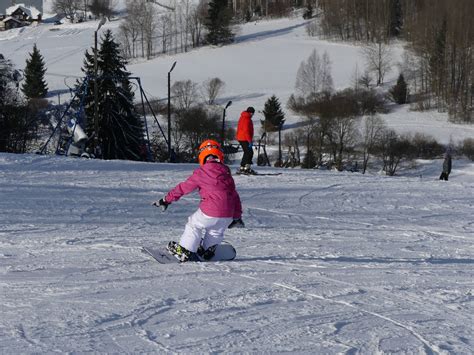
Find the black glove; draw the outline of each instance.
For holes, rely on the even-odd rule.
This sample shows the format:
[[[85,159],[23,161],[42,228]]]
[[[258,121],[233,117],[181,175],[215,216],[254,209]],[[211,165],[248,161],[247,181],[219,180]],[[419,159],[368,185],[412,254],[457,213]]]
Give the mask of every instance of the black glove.
[[[158,201],[159,202],[155,202],[154,201],[153,206],[160,207],[162,210],[162,212],[166,211],[167,207],[171,204],[168,202],[163,198]]]
[[[245,228],[245,225],[241,218],[237,219],[234,219],[228,227],[229,229],[234,228]]]

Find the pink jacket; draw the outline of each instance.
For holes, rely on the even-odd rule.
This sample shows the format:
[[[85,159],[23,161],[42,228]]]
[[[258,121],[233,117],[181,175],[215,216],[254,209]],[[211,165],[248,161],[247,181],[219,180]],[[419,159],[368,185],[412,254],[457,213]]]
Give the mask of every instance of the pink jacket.
[[[211,217],[230,217],[236,219],[241,218],[242,210],[240,198],[236,190],[234,181],[231,175],[230,169],[225,165],[219,162],[211,160],[198,168],[193,173],[187,180],[179,184],[166,195],[165,200],[170,203],[178,200],[184,195],[188,194],[199,188],[199,193],[201,197],[200,208],[203,213]]]

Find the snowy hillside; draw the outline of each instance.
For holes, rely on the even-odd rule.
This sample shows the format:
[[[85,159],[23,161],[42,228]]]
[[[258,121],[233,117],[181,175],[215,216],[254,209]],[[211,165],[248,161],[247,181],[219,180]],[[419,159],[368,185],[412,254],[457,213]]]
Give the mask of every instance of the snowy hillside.
[[[157,246],[179,238],[188,216],[198,207],[198,196],[193,194],[172,205],[164,214],[150,204],[197,168],[192,163],[178,165],[89,160],[44,156],[0,154],[0,354],[49,353],[239,353],[376,354],[385,353],[422,354],[472,354],[474,347],[473,327],[474,227],[474,163],[455,160],[449,182],[438,181],[442,161],[419,161],[416,169],[395,177],[285,168],[281,176],[236,176],[235,180],[243,202],[246,229],[228,231],[226,239],[236,247],[239,256],[233,262],[160,265],[139,251],[142,245]]]
[[[283,169],[281,176],[235,176],[236,185],[242,199],[246,229],[229,230],[225,238],[237,249],[237,258],[231,262],[161,265],[141,252],[141,246],[163,246],[170,240],[178,240],[189,215],[197,209],[199,197],[194,193],[171,205],[165,213],[150,205],[190,174],[197,165],[88,160],[54,156],[0,154],[0,354],[67,353],[275,353],[282,352],[315,354],[470,354],[474,352],[473,320],[474,308],[474,162],[454,159],[449,182],[438,180],[443,160],[419,161],[409,169],[401,166],[397,177],[321,170]],[[192,79],[196,84],[217,76],[227,84],[219,102],[234,101],[227,111],[228,124],[235,124],[240,112],[250,105],[261,111],[266,100],[274,93],[284,105],[293,92],[297,69],[314,49],[330,54],[335,87],[341,89],[350,86],[354,71],[365,66],[358,46],[307,37],[302,18],[252,22],[241,27],[234,44],[222,47],[204,47],[190,52],[131,62],[128,69],[141,79],[148,97],[163,98],[167,96],[167,74],[173,62],[177,62],[171,81]],[[91,47],[97,21],[78,24],[48,24],[0,32],[0,52],[21,70],[35,42],[46,60],[50,100],[69,100],[69,89],[80,76],[85,50]],[[419,132],[431,135],[444,145],[474,136],[474,126],[450,124],[445,113],[410,111],[408,106],[399,106],[383,117],[388,125],[403,133]],[[287,129],[297,126],[298,118],[287,111]],[[399,72],[395,68],[387,77],[386,87],[392,85]],[[116,31],[121,21],[112,21],[102,28]],[[403,46],[396,44],[394,62],[400,59]],[[274,172],[272,168],[257,167],[260,172]],[[50,0],[45,1],[45,11],[51,11]]]
[[[362,71],[365,65],[359,47],[352,44],[324,41],[307,35],[304,27],[306,22],[300,18],[292,18],[248,23],[240,27],[234,44],[222,47],[204,47],[185,53],[161,56],[149,61],[140,60],[130,63],[128,69],[136,76],[140,77],[148,97],[167,98],[167,74],[175,60],[177,64],[172,73],[172,82],[179,80],[191,80],[199,84],[210,78],[217,77],[225,82],[225,90],[218,100],[223,106],[229,100],[234,101],[227,111],[229,125],[235,125],[241,111],[250,106],[254,106],[258,111],[263,109],[264,103],[274,93],[285,106],[289,96],[293,93],[297,70],[301,62],[307,58],[315,48],[321,54],[327,51],[332,62],[332,74],[336,89],[342,89],[350,86],[356,69]],[[63,102],[70,99],[69,87],[73,87],[77,79],[81,74],[85,51],[93,45],[94,32],[97,28],[97,22],[91,21],[87,23],[54,25],[49,24],[0,32],[0,52],[20,69],[24,67],[28,55],[35,42],[45,59],[47,70],[46,77],[52,98],[56,100],[59,93]],[[474,136],[474,126],[448,123],[446,113],[429,112],[425,113],[411,112],[408,107],[404,106],[383,117],[388,125],[401,132],[419,132],[434,136],[441,144],[455,143]],[[398,74],[397,63],[400,59],[402,51],[402,45],[394,45],[393,70],[386,76],[386,87],[393,85]],[[293,127],[300,118],[295,116],[290,112],[286,112],[287,129]],[[114,21],[105,23],[99,33],[107,29],[117,31],[120,21]]]

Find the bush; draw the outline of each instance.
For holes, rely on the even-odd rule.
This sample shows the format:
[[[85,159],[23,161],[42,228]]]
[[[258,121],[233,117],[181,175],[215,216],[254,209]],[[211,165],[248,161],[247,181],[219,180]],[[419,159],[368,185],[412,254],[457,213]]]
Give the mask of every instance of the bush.
[[[474,139],[472,138],[468,138],[464,140],[462,144],[461,149],[462,154],[469,158],[469,159],[474,161]]]
[[[197,157],[197,153],[196,149],[204,139],[213,139],[220,140],[220,127],[221,129],[220,118],[216,112],[208,111],[202,106],[195,106],[188,109],[181,110],[176,113],[176,121],[175,130],[181,137],[181,146],[177,154],[182,160],[180,161],[194,161]]]
[[[437,142],[433,137],[417,133],[412,139],[412,143],[414,151],[415,156],[421,158],[428,159],[435,158],[443,154],[445,147]]]
[[[385,107],[386,101],[383,95],[378,94],[375,90],[365,89],[367,90],[358,89],[357,99],[361,115],[373,114],[378,113],[385,113],[389,110]]]

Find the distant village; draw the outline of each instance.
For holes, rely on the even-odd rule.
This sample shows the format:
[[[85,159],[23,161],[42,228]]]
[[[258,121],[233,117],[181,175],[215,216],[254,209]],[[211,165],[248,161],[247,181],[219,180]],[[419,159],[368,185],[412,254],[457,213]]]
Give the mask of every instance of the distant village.
[[[29,6],[22,4],[18,4],[9,7],[5,10],[5,14],[0,13],[0,31],[3,31],[26,26],[39,23],[42,21],[42,12],[33,6]]]

